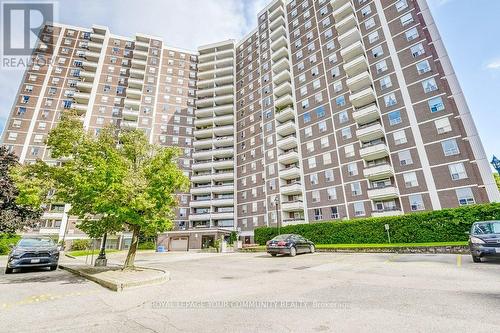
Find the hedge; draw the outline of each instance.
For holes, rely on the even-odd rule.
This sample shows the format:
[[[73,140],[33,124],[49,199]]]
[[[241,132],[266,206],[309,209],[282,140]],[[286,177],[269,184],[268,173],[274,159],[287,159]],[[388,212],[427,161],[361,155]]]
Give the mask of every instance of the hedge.
[[[292,233],[301,235],[317,244],[364,244],[387,243],[388,239],[384,225],[389,223],[391,242],[395,243],[455,242],[468,240],[466,232],[469,231],[473,222],[487,220],[500,220],[500,203],[485,204],[466,206],[457,208],[408,214],[390,217],[367,218],[343,221],[332,221],[316,223],[284,226],[280,229],[282,234]],[[254,230],[256,244],[264,244],[278,234],[276,227],[261,227]]]
[[[9,245],[11,244],[15,244],[19,241],[20,237],[21,236],[16,235],[0,234],[0,255],[5,255],[9,253],[10,249]]]

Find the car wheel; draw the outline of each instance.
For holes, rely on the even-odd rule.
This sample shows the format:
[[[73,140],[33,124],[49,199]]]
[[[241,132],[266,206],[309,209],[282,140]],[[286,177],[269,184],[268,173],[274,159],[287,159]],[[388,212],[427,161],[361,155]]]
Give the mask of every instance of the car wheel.
[[[479,263],[481,262],[481,258],[477,256],[472,256],[473,262],[475,263]]]
[[[310,245],[310,253],[314,253],[315,251],[315,246],[314,245]]]
[[[292,256],[292,257],[296,256],[297,252],[296,248],[295,247],[291,247],[290,250],[290,256]]]
[[[50,266],[50,270],[52,271],[56,270],[58,266],[56,265],[52,266]]]
[[[272,256],[275,257],[278,255],[275,253],[271,253]]]
[[[13,272],[13,268],[6,267],[5,272],[5,274],[12,274]]]

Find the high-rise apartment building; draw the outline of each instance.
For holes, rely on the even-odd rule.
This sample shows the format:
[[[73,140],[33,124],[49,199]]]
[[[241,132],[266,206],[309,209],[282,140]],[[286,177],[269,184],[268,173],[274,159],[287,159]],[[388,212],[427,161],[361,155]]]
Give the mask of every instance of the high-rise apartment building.
[[[230,40],[200,47],[196,53],[169,48],[158,38],[141,35],[131,39],[111,35],[106,28],[96,27],[90,30],[57,25],[45,31],[48,45],[35,50],[35,59],[54,51],[55,61],[50,65],[30,68],[24,78],[3,137],[3,143],[15,151],[24,162],[50,157],[43,144],[44,137],[57,121],[58,114],[68,107],[79,111],[86,128],[95,132],[108,123],[144,129],[154,143],[181,146],[186,152],[180,163],[192,179],[190,194],[180,194],[180,206],[175,229],[159,239],[173,249],[197,248],[211,245],[215,239],[235,229],[246,243],[252,242],[254,227],[393,215],[500,200],[484,150],[449,58],[425,0],[275,0],[258,14],[258,27],[239,42]],[[62,206],[62,222],[47,222],[53,227],[64,222],[68,206]]]

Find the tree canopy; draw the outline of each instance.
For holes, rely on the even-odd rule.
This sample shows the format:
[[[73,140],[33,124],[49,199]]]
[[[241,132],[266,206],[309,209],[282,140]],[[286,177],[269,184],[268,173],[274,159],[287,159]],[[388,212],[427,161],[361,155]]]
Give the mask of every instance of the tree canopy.
[[[41,215],[41,209],[37,208],[31,208],[32,201],[30,201],[32,196],[28,193],[24,193],[28,196],[22,200],[29,205],[24,205],[19,203],[19,191],[10,175],[10,170],[18,165],[18,159],[14,154],[7,151],[6,147],[1,146],[0,149],[0,234],[13,234],[28,227],[32,227],[39,219]]]
[[[181,150],[174,147],[161,147],[150,144],[144,132],[137,130],[119,130],[114,127],[107,127],[100,130],[96,136],[84,131],[82,122],[76,116],[65,114],[56,128],[49,133],[47,144],[53,158],[62,162],[55,165],[39,161],[32,165],[28,165],[18,168],[16,180],[26,196],[32,193],[42,196],[51,188],[56,189],[53,200],[70,204],[71,208],[69,214],[77,216],[81,221],[77,227],[92,237],[100,237],[106,232],[117,232],[126,229],[133,232],[132,243],[125,264],[125,268],[133,267],[140,232],[151,235],[170,229],[178,202],[176,193],[188,191],[190,182],[176,163]],[[39,180],[46,180],[42,185]]]

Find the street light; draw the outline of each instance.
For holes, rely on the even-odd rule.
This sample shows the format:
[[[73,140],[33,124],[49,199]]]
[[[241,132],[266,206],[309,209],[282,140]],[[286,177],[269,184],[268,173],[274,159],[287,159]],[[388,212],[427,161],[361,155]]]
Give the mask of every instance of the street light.
[[[278,209],[279,203],[279,199],[278,195],[276,195],[274,200],[276,213],[276,219],[277,223],[278,235],[282,234],[281,233],[280,230],[281,224],[280,222]]]
[[[491,162],[491,163],[495,169],[496,169],[499,174],[500,174],[500,159],[499,159],[495,156],[493,156],[493,158]]]

